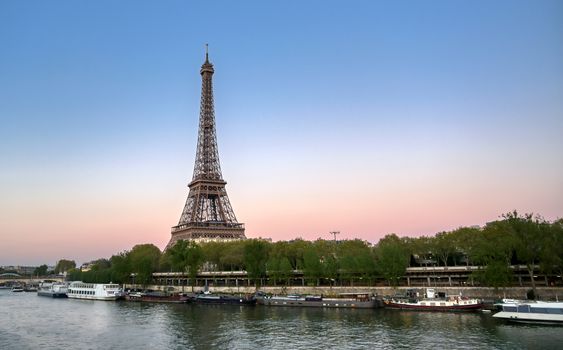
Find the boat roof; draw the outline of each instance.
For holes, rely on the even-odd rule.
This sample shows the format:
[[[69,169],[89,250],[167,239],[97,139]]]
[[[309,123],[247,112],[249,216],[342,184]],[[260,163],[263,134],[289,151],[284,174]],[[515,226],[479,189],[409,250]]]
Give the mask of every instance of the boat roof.
[[[497,305],[502,305],[511,306],[528,305],[532,307],[553,308],[563,308],[563,302],[559,302],[539,301],[525,301],[511,300],[505,302],[494,304]]]

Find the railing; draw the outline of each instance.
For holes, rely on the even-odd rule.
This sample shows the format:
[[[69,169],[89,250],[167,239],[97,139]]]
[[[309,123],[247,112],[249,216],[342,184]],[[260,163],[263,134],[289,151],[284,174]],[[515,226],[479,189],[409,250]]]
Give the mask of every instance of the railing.
[[[405,273],[398,281],[399,285],[408,286],[480,286],[479,282],[471,274],[483,267],[476,266],[431,266],[429,267],[408,267]],[[276,274],[268,272],[261,280],[263,285],[275,285],[283,280],[290,285],[305,285],[313,282],[319,285],[345,286],[350,285],[389,285],[382,276],[366,276],[359,272],[347,271],[345,275],[337,277],[319,276],[314,278],[305,275],[303,270],[292,270],[289,275],[282,278],[278,276],[273,279]],[[248,285],[254,282],[249,281],[247,272],[243,270],[235,271],[199,271],[196,277],[196,285],[205,285],[209,282],[215,285]],[[184,272],[155,272],[153,277],[157,284],[187,285],[190,276]],[[520,265],[515,265],[510,267],[514,272],[511,285],[516,286],[529,286],[531,282],[526,266]],[[563,281],[559,275],[544,275],[538,269],[533,278],[539,286],[563,286]]]
[[[210,229],[214,229],[218,230],[227,228],[240,229],[244,229],[244,223],[237,223],[215,222],[191,222],[189,223],[183,224],[172,227],[172,232],[175,232],[183,230],[187,228],[194,227]]]

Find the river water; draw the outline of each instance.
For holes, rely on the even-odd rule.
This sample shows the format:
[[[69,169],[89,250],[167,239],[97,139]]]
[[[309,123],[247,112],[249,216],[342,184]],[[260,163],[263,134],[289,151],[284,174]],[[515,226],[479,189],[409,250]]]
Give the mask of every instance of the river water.
[[[396,349],[400,348],[431,349],[563,349],[563,327],[510,324],[492,318],[490,314],[472,313],[437,313],[391,310],[290,308],[257,306],[230,306],[153,304],[143,303],[92,301],[40,297],[33,293],[13,293],[8,290],[0,290],[0,349],[246,349]]]

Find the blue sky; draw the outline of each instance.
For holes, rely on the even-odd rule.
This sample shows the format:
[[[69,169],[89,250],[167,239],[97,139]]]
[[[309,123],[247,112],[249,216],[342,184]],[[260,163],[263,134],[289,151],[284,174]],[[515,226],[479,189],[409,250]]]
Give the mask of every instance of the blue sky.
[[[205,42],[210,44],[210,57],[216,68],[214,82],[220,157],[229,195],[239,220],[246,223],[248,237],[264,236],[279,239],[329,237],[328,231],[342,230],[341,238],[360,238],[375,242],[389,231],[404,235],[430,234],[462,225],[481,225],[510,210],[539,213],[551,220],[561,216],[563,206],[563,1],[244,1],[5,1],[0,2],[0,141],[0,239],[0,263],[48,262],[66,256],[80,261],[109,255],[148,241],[164,247],[183,207],[195,155],[200,93],[199,68],[203,62]]]

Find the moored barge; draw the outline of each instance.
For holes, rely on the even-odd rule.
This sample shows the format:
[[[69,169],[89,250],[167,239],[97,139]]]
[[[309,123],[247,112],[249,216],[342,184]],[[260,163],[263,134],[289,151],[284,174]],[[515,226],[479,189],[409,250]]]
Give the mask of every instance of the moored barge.
[[[150,291],[148,292],[133,292],[126,295],[126,300],[136,302],[166,303],[187,303],[191,301],[191,298],[187,294],[181,293],[170,293],[158,291]]]
[[[39,286],[37,293],[38,296],[43,296],[55,298],[67,298],[68,288],[66,283],[58,282],[42,282]]]
[[[392,309],[399,309],[421,311],[476,311],[483,308],[484,304],[481,300],[459,296],[449,296],[447,297],[443,294],[437,296],[433,288],[428,288],[426,291],[426,297],[421,299],[412,294],[408,295],[404,298],[389,298],[384,301],[384,307]]]
[[[270,296],[263,293],[257,293],[257,303],[261,305],[270,306],[303,307],[332,308],[376,308],[378,304],[375,296],[368,293],[354,293],[340,294],[339,297],[331,298],[327,298],[322,295],[318,296],[286,295],[288,296]]]
[[[255,305],[257,301],[254,295],[237,296],[233,295],[221,294],[214,294],[207,292],[199,293],[191,296],[191,302],[198,304],[226,304],[249,305]]]

